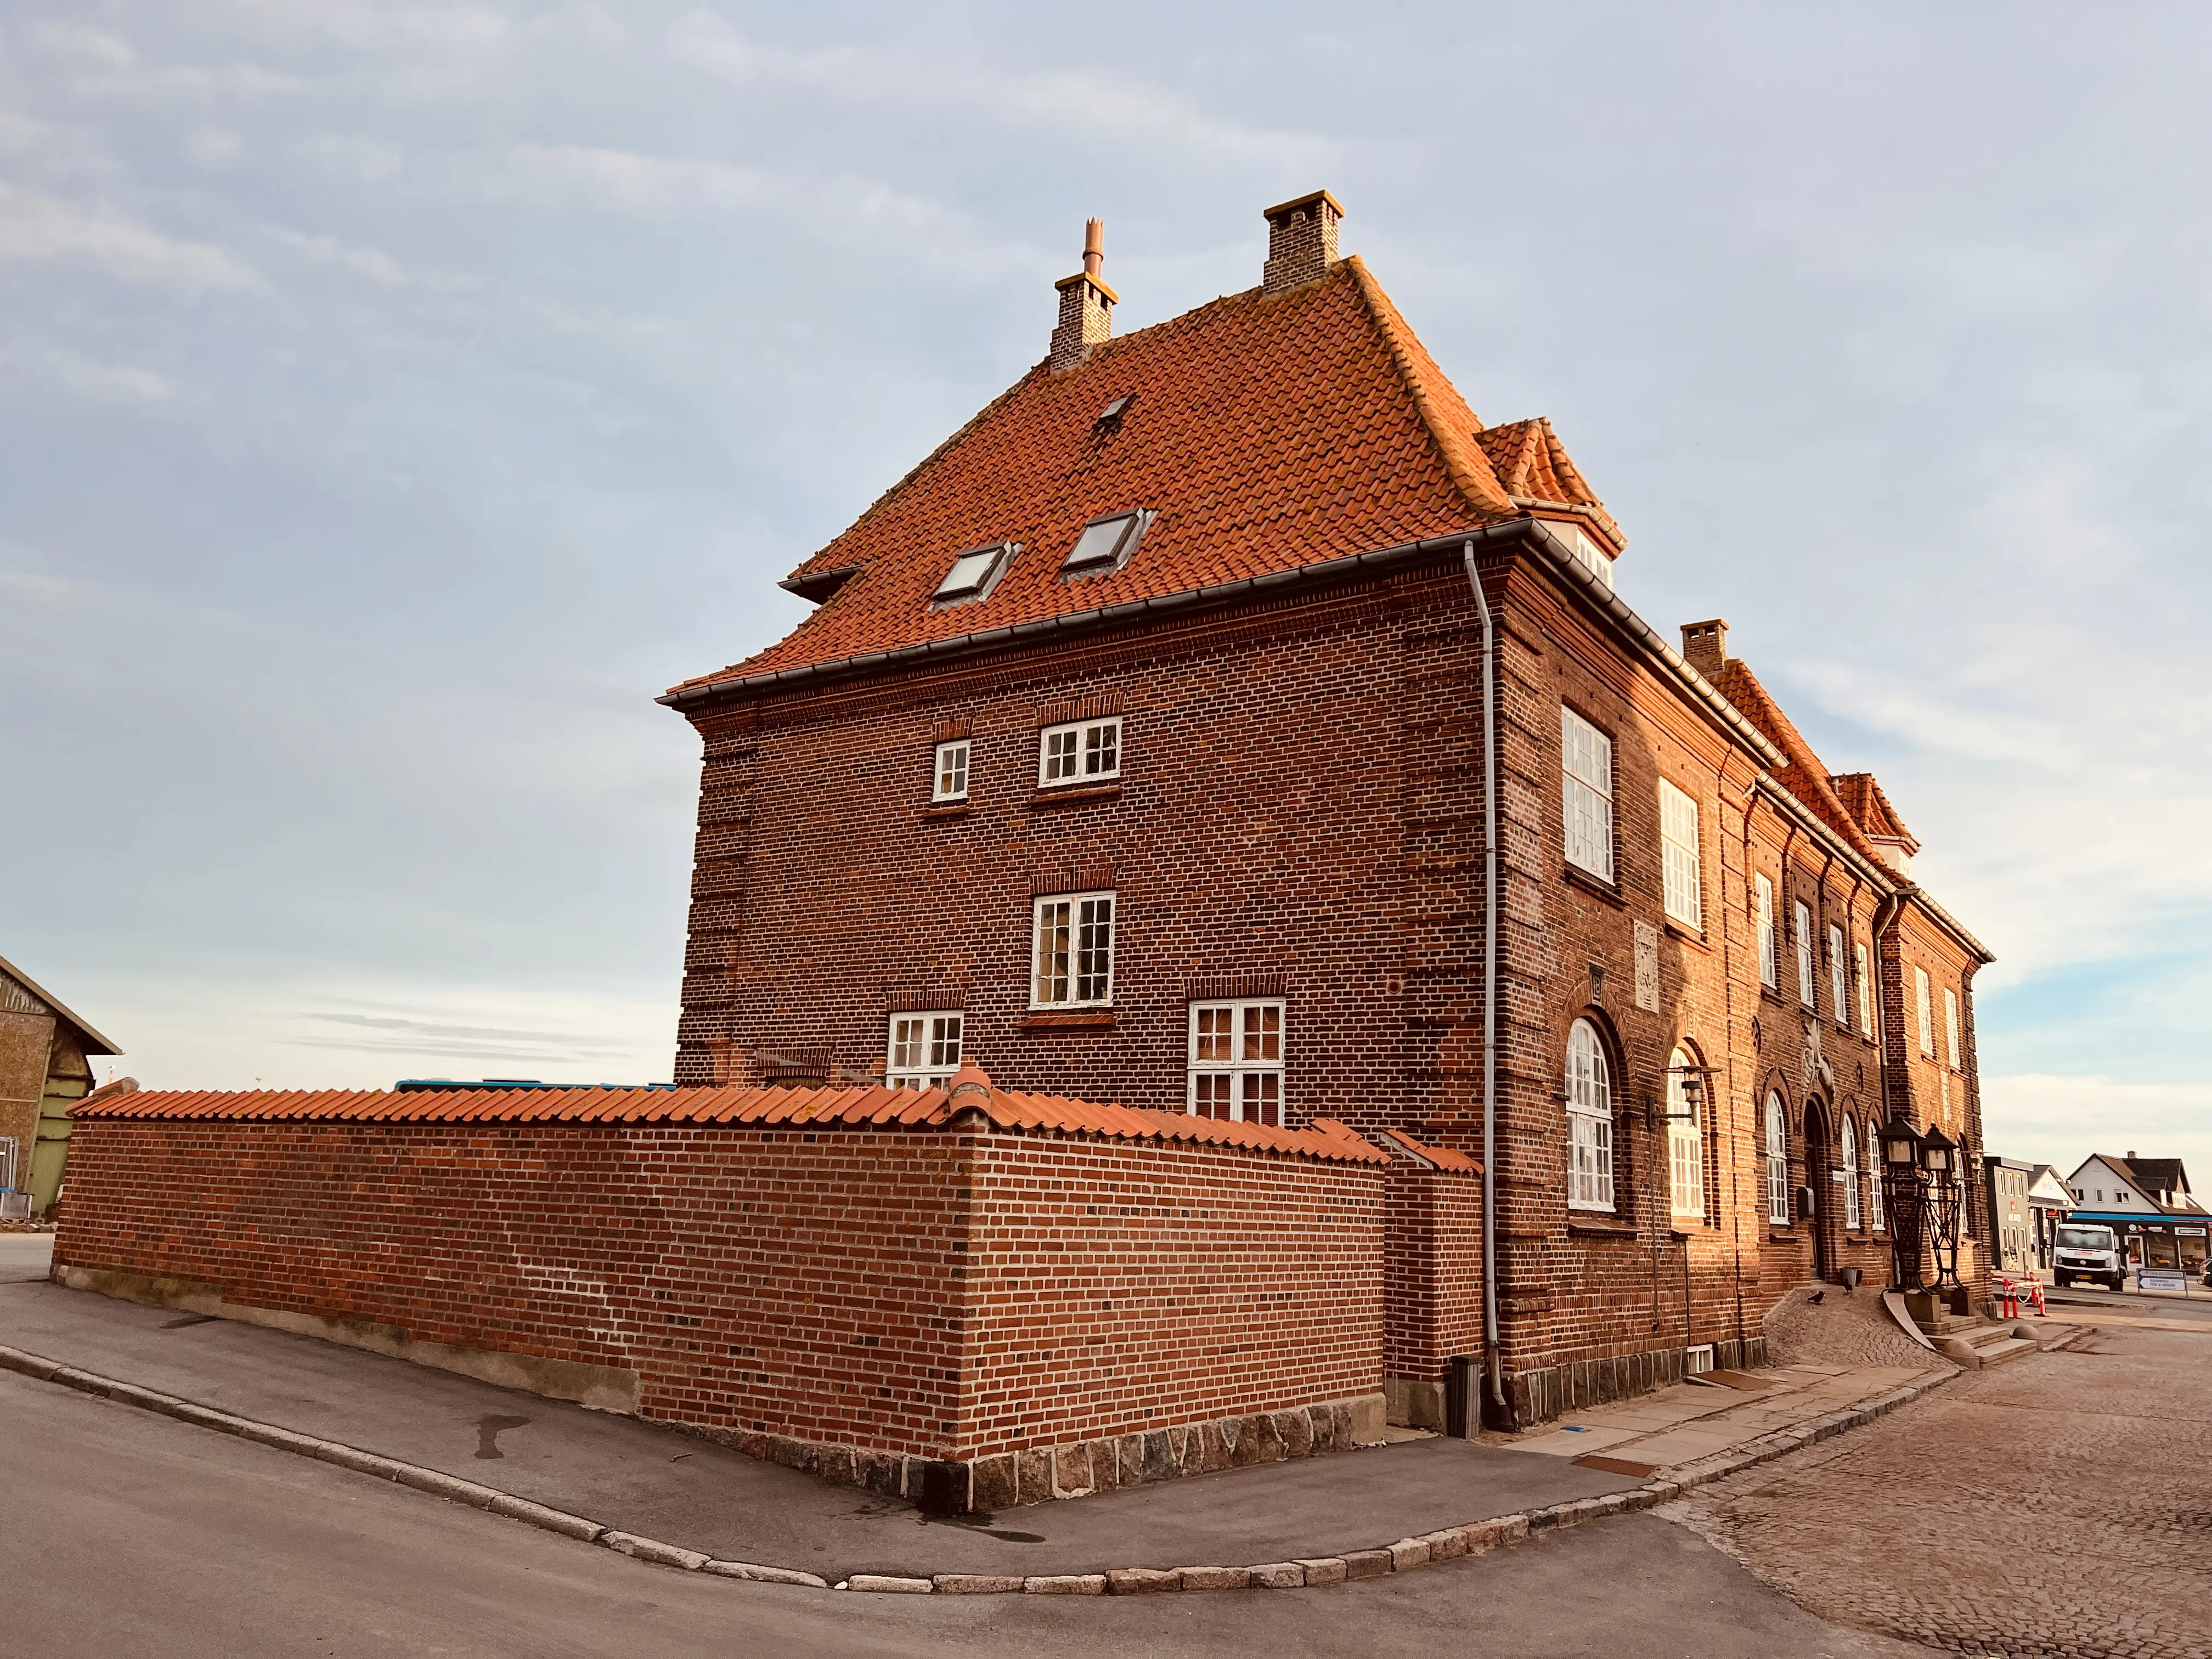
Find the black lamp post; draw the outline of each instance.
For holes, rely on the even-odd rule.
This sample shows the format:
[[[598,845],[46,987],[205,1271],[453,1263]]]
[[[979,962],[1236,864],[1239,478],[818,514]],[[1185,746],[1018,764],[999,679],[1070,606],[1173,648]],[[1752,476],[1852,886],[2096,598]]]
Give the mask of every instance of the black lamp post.
[[[1922,1137],[1908,1121],[1899,1115],[1881,1132],[1883,1182],[1893,1255],[1892,1283],[1901,1291],[1918,1291],[1922,1279],[1922,1231],[1925,1218],[1925,1179],[1922,1165]]]
[[[1937,1270],[1935,1289],[1958,1285],[1957,1263],[1963,1183],[1959,1178],[1958,1146],[1938,1127],[1932,1127],[1921,1140],[1921,1164],[1926,1177],[1933,1225],[1931,1239]]]

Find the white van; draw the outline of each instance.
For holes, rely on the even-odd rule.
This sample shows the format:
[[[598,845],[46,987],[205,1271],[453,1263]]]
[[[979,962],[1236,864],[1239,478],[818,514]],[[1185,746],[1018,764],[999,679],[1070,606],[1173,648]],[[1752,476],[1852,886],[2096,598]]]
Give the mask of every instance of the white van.
[[[2068,1286],[2077,1279],[2093,1280],[2117,1291],[2125,1288],[2125,1262],[2113,1229],[2104,1225],[2060,1222],[2057,1226],[2054,1243],[2054,1277],[2057,1286]]]

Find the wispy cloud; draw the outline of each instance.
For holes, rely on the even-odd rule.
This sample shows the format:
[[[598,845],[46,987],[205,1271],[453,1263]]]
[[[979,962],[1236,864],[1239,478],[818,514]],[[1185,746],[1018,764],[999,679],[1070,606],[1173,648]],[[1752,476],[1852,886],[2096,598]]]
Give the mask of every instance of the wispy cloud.
[[[1990,1153],[2050,1163],[2067,1173],[2093,1152],[2139,1152],[2145,1157],[2179,1157],[2202,1171],[2212,1171],[2212,1081],[2178,1084],[2130,1083],[2106,1077],[2032,1073],[1985,1078],[1983,1088],[1985,1142]],[[2212,1172],[2199,1177],[2212,1192]]]
[[[118,211],[0,185],[0,262],[65,263],[91,266],[118,279],[192,293],[211,290],[262,290],[268,285],[260,275],[216,246],[167,236]]]

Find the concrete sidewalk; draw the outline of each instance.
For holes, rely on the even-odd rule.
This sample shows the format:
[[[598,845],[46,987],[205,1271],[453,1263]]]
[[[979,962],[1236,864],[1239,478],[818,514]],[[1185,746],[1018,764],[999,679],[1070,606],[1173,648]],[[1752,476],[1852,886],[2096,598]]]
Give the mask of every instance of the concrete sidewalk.
[[[1669,1478],[1672,1472],[1771,1434],[1934,1376],[1948,1376],[1953,1368],[1931,1353],[1924,1368],[1802,1364],[1745,1373],[1719,1373],[1742,1384],[1686,1382],[1643,1396],[1590,1408],[1511,1441],[1510,1450],[1563,1460],[1598,1459],[1628,1476]]]
[[[838,1579],[855,1573],[1039,1575],[1324,1558],[1508,1512],[1631,1490],[1637,1480],[1437,1437],[956,1520],[926,1517],[908,1504],[816,1480],[635,1419],[602,1413],[307,1337],[106,1298],[9,1274],[0,1255],[0,1344],[246,1417],[501,1488],[544,1504],[718,1558],[780,1565]]]
[[[1866,1367],[1757,1395],[1687,1388],[1613,1406],[1510,1444],[1477,1444],[1432,1437],[979,1516],[927,1518],[905,1502],[824,1484],[683,1433],[303,1336],[64,1289],[42,1279],[46,1240],[0,1239],[0,1344],[106,1377],[500,1489],[613,1528],[716,1558],[798,1570],[835,1582],[858,1575],[1035,1577],[1333,1558],[1484,1519],[1635,1490],[1656,1450],[1682,1461],[1818,1419],[1894,1388],[1899,1373]],[[1627,1469],[1592,1468],[1572,1461],[1598,1443],[1626,1449]]]

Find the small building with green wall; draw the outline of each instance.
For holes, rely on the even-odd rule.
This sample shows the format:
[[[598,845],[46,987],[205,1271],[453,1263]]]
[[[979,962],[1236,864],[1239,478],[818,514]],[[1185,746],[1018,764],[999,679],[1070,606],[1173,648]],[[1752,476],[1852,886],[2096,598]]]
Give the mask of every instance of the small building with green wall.
[[[0,1188],[28,1194],[28,1213],[40,1216],[51,1208],[64,1178],[74,1104],[94,1088],[91,1058],[118,1054],[117,1047],[7,960],[0,957]],[[22,1210],[22,1200],[0,1201],[0,1212]]]

